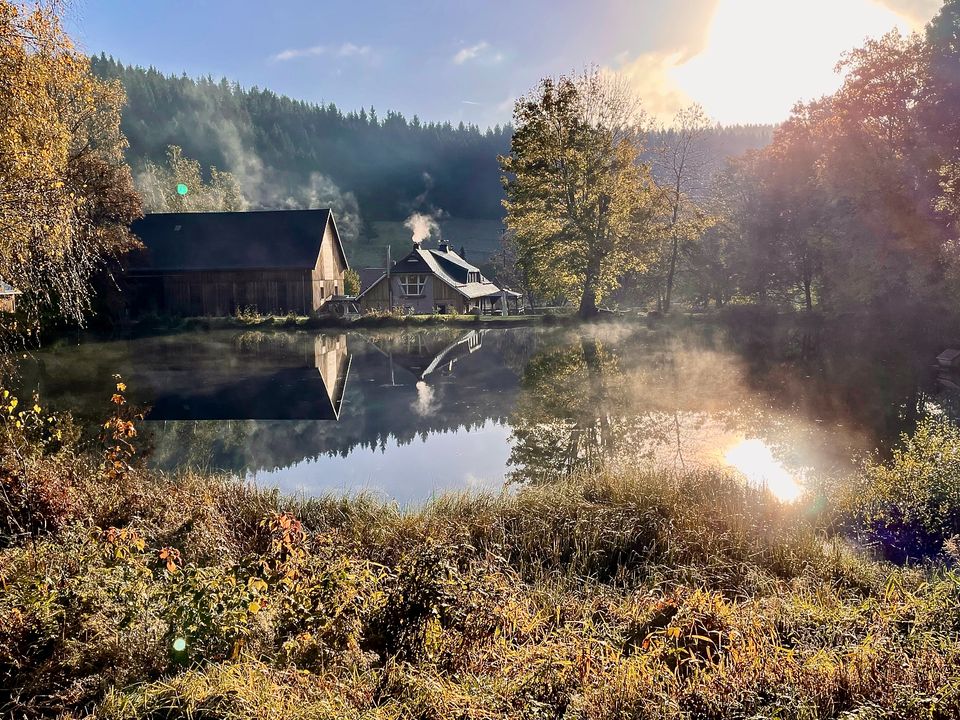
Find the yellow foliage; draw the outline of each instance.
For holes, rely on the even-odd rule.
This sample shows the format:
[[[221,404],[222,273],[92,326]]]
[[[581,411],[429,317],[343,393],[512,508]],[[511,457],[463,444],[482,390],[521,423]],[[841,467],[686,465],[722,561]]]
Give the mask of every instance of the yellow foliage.
[[[120,129],[120,111],[126,97],[119,83],[97,80],[90,71],[88,59],[76,50],[61,28],[55,9],[0,0],[0,137],[0,276],[22,291],[34,325],[45,309],[80,322],[89,305],[89,280],[92,273],[111,256],[132,245],[128,223],[140,215],[140,203],[123,156],[127,142]]]

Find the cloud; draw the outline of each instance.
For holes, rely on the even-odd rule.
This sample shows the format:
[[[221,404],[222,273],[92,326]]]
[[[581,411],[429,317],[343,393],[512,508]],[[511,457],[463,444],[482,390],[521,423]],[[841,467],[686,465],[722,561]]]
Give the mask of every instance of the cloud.
[[[348,42],[337,45],[318,45],[306,48],[296,48],[286,49],[271,56],[270,60],[274,62],[281,62],[303,57],[320,56],[339,58],[352,58],[369,57],[372,53],[371,47],[366,45],[358,45]]]
[[[910,21],[914,30],[919,30],[936,15],[942,4],[942,0],[880,0],[880,3]]]
[[[813,99],[835,91],[843,79],[833,69],[841,54],[862,44],[866,37],[878,37],[895,26],[904,32],[928,19],[939,0],[807,0],[802,5],[788,0],[718,0],[703,27],[691,28],[691,36],[680,46],[633,55],[621,52],[613,57],[607,67],[625,76],[642,99],[647,114],[665,123],[681,108],[697,101],[710,116],[725,124],[752,122],[781,122],[797,101]]]
[[[671,75],[672,71],[686,61],[689,55],[683,51],[676,52],[651,52],[642,54],[630,60],[621,55],[617,56],[621,64],[614,68],[618,74],[625,78],[642,100],[644,111],[655,120],[666,123],[682,108],[694,102],[677,84]]]
[[[478,106],[482,104],[480,103],[475,101],[467,100],[461,100],[461,103],[464,104],[474,106]]]
[[[490,45],[485,41],[481,41],[475,45],[463,48],[456,53],[452,59],[453,63],[459,65],[477,59],[489,49]],[[498,62],[503,59],[502,54],[498,53],[492,57],[493,62]]]

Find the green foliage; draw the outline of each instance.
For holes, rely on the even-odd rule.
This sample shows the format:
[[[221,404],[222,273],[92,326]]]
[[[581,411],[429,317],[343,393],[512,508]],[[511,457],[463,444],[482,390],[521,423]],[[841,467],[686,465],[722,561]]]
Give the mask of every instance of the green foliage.
[[[361,287],[360,277],[358,272],[352,268],[346,270],[344,276],[344,294],[352,296],[359,294]]]
[[[209,172],[209,181],[205,183],[200,163],[184,156],[181,147],[172,145],[167,148],[165,165],[161,165],[146,161],[142,172],[138,174],[137,184],[144,201],[144,210],[149,213],[172,212],[195,212],[240,211],[247,209],[248,203],[238,182],[231,173],[222,171],[212,166]]]
[[[517,102],[514,117],[516,127],[509,156],[501,157],[507,212],[506,224],[515,236],[517,266],[533,291],[544,297],[562,297],[579,302],[581,314],[588,317],[597,313],[597,303],[617,287],[620,277],[629,270],[643,269],[652,249],[652,232],[660,198],[647,165],[640,160],[640,133],[637,103],[624,86],[594,71],[575,78],[545,79],[532,95]]]
[[[847,501],[850,513],[855,517],[871,539],[896,556],[922,555],[941,551],[948,540],[960,535],[960,428],[945,417],[934,415],[923,419],[912,435],[902,437],[902,446],[894,450],[889,462],[867,461],[857,483],[852,485]]]

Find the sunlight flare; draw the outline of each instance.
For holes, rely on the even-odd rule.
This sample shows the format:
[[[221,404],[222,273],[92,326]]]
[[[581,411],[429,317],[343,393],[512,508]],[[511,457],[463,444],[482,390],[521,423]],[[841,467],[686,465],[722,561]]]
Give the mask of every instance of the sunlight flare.
[[[803,492],[803,488],[794,474],[787,470],[784,466],[773,454],[768,445],[761,440],[755,439],[744,439],[732,446],[725,452],[723,459],[728,465],[744,475],[749,483],[757,487],[765,487],[781,501],[790,502],[799,498]]]
[[[894,28],[908,34],[912,24],[890,9],[870,0],[810,0],[802,4],[756,0],[723,0],[717,7],[705,50],[670,73],[679,90],[703,105],[711,116],[723,123],[754,122],[778,122],[786,118],[792,105],[799,99],[811,100],[836,90],[841,80],[833,68],[843,52],[862,43],[867,36],[878,37]]]

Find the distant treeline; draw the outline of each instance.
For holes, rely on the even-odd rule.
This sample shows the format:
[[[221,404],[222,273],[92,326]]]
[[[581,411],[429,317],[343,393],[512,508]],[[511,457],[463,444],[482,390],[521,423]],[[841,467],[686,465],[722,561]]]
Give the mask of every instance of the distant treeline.
[[[246,89],[225,79],[168,76],[156,70],[125,65],[103,54],[90,60],[96,76],[120,79],[128,95],[121,126],[129,141],[128,159],[136,175],[148,160],[162,164],[169,145],[181,146],[185,155],[236,175],[253,207],[289,207],[289,199],[301,197],[320,175],[336,184],[341,192],[354,194],[364,219],[401,220],[414,210],[440,209],[451,216],[465,218],[500,218],[502,193],[497,156],[509,152],[512,129],[508,124],[482,130],[475,125],[423,122],[415,115],[411,120],[392,110],[381,116],[373,109],[345,112],[332,103],[320,105],[294,99],[257,87]],[[718,161],[768,144],[773,129],[768,125],[716,128],[709,141]]]

